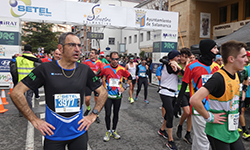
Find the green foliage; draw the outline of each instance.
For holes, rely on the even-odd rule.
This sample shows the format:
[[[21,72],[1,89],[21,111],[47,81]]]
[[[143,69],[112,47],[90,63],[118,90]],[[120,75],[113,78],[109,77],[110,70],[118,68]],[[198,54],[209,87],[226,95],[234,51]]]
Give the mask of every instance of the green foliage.
[[[140,57],[144,57],[145,55],[145,51],[141,51],[139,54]]]
[[[59,33],[57,32],[52,32],[51,30],[54,25],[55,24],[39,23],[31,22],[27,22],[22,29],[24,34],[25,32],[26,34],[25,36],[23,33],[22,38],[22,45],[29,44],[33,47],[32,48],[33,52],[37,52],[37,48],[41,47],[45,47],[44,48],[45,53],[50,53],[50,51],[54,51],[57,47],[58,43],[58,37]]]

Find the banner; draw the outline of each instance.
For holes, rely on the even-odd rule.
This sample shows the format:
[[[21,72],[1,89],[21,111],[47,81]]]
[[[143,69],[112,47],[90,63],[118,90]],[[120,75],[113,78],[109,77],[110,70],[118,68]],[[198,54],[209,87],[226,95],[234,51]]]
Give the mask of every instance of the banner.
[[[21,47],[19,46],[3,45],[0,45],[0,58],[10,58],[15,54],[20,53],[21,49]]]
[[[19,32],[20,30],[20,22],[18,18],[10,18],[0,17],[0,30],[5,31],[10,31]]]
[[[5,45],[19,45],[19,32],[14,32],[4,31],[0,31],[0,44]]]
[[[12,78],[11,74],[6,72],[7,73],[3,72],[0,72],[0,85],[3,86],[9,86],[12,81]]]
[[[200,38],[210,38],[211,28],[211,14],[209,13],[200,13]]]
[[[178,42],[178,31],[174,31],[168,30],[169,31],[160,30],[162,31],[157,31],[153,33],[153,38],[154,36],[153,40],[156,41],[163,41],[174,42]]]
[[[92,3],[77,2],[57,0],[6,0],[1,3],[0,8],[0,17],[20,18],[21,20],[26,21],[44,22],[51,23],[72,24],[79,25],[96,26],[114,28],[114,27],[123,28],[141,29],[164,30],[171,30],[178,31],[178,12],[161,11],[144,9],[132,8],[128,8],[117,6],[111,6]]]
[[[10,66],[9,66],[11,59],[4,59],[0,58],[0,72],[10,72]]]

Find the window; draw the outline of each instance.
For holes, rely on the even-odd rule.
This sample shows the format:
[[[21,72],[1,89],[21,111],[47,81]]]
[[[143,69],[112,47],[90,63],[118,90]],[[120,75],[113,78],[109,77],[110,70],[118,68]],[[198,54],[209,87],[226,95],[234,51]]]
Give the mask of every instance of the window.
[[[219,9],[219,13],[220,11],[219,18],[219,23],[226,23],[227,19],[227,6],[225,6],[220,8]]]
[[[130,36],[129,36],[129,43],[130,45],[132,41],[132,37]]]
[[[147,41],[151,40],[150,39],[150,31],[147,31]]]
[[[127,42],[127,38],[125,36],[124,38],[124,42],[126,45]]]
[[[245,3],[245,18],[250,17],[250,0],[246,0]]]
[[[115,38],[109,38],[109,45],[115,45]]]
[[[137,43],[137,35],[134,35],[134,43]]]
[[[236,4],[232,4],[231,7],[231,21],[238,20],[238,3],[234,3]]]
[[[143,42],[143,33],[140,33],[140,42]]]

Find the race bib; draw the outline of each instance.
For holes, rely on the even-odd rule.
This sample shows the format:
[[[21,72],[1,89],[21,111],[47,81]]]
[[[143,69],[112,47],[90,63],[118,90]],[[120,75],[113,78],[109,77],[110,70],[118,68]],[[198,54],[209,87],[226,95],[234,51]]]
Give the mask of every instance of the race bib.
[[[243,83],[240,83],[240,86],[239,91],[242,92],[243,88]]]
[[[58,113],[67,113],[76,112],[80,111],[80,94],[75,94],[71,93],[73,94],[55,94],[54,98],[55,106],[55,112]]]
[[[203,75],[201,76],[202,80],[202,85],[204,85],[212,75],[212,74],[208,75]]]
[[[134,78],[137,76],[133,73],[130,73],[133,79]]]
[[[109,86],[112,87],[120,87],[120,79],[112,78],[110,78],[109,81]]]
[[[146,76],[145,73],[140,73],[141,78],[142,77],[145,77]]]
[[[235,114],[229,114],[228,117],[228,130],[230,131],[234,131],[238,129],[239,117],[239,113]]]

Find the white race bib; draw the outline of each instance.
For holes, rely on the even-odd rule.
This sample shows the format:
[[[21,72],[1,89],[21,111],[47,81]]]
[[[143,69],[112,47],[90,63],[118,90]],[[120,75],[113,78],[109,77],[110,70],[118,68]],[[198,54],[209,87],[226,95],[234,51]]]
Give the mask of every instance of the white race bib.
[[[109,86],[112,87],[120,87],[120,79],[112,78],[110,78],[109,81]]]
[[[235,114],[229,114],[228,117],[228,130],[230,131],[234,131],[238,129],[239,117],[239,113]]]
[[[142,77],[145,77],[145,73],[140,73],[141,78]]]
[[[212,74],[208,75],[203,75],[201,76],[202,80],[202,85],[204,85],[212,75]]]
[[[55,112],[58,113],[65,113],[76,112],[80,111],[80,94],[70,93],[72,94],[55,94],[54,96],[55,108]]]

